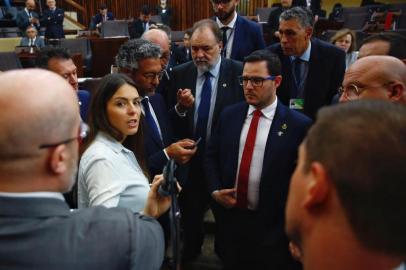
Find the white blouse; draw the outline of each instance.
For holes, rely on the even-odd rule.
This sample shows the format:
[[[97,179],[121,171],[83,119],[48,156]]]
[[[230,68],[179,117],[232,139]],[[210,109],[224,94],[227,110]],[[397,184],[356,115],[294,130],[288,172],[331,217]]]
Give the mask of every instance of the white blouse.
[[[143,174],[142,170],[137,161],[133,152],[126,148],[119,142],[105,133],[99,132],[95,139],[84,153],[80,161],[78,175],[78,207],[83,208],[98,205],[102,205],[108,207],[116,207],[116,206],[128,208],[135,212],[139,212],[144,208],[149,190],[149,183],[147,177]]]

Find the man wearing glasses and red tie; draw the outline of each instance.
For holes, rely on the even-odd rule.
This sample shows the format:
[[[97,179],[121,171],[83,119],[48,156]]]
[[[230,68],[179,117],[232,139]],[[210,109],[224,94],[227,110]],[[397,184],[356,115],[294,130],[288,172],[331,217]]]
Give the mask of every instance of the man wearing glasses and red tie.
[[[294,169],[298,148],[311,122],[309,118],[284,106],[276,97],[276,91],[282,80],[280,62],[278,56],[265,50],[254,52],[245,58],[244,69],[240,81],[244,89],[245,101],[226,108],[221,115],[211,139],[207,153],[206,172],[212,197],[219,207],[216,220],[220,235],[225,244],[223,262],[226,269],[300,269],[289,254],[287,237],[284,232],[284,212],[290,179]]]

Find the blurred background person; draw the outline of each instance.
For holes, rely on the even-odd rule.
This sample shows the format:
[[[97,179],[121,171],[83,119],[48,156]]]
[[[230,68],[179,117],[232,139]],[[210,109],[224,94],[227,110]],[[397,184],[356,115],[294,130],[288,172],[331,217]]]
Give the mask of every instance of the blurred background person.
[[[279,26],[279,18],[281,14],[283,11],[292,7],[292,1],[294,0],[281,0],[281,6],[279,6],[270,12],[268,19],[268,23],[270,39],[270,44],[278,43],[279,41],[279,30],[278,32]]]
[[[39,36],[38,37],[38,32],[36,28],[34,26],[30,25],[29,25],[26,30],[26,36],[22,38],[20,42],[20,46],[34,46],[40,49],[41,48],[45,47],[45,43],[43,38]]]
[[[160,0],[160,3],[157,8],[157,13],[161,18],[162,23],[168,26],[172,26],[171,25],[172,9],[168,6],[167,0]]]
[[[98,28],[100,28],[103,22],[105,22],[109,20],[114,20],[114,17],[112,12],[109,12],[106,4],[101,4],[99,8],[99,13],[97,14],[93,17],[93,25]]]
[[[46,28],[45,33],[45,38],[48,39],[58,39],[65,38],[63,27],[64,15],[64,10],[56,7],[56,1],[54,0],[47,0],[46,3],[48,7],[48,9],[44,10],[43,15],[42,13],[41,25],[45,27]]]
[[[27,26],[31,25],[36,27],[38,32],[40,29],[40,24],[39,17],[37,12],[35,12],[36,5],[34,0],[26,0],[25,4],[25,8],[17,13],[16,22],[18,27],[24,36]]]
[[[105,76],[100,83],[99,88],[92,101],[89,123],[91,129],[87,143],[87,147],[80,160],[78,179],[78,207],[83,208],[98,205],[103,205],[107,207],[124,207],[129,208],[134,212],[141,211],[144,207],[149,189],[149,181],[143,154],[143,134],[141,122],[141,98],[132,80],[125,75],[116,73]]]
[[[330,39],[331,43],[340,48],[344,50],[346,54],[346,70],[353,63],[357,60],[358,55],[358,51],[356,51],[357,46],[356,45],[355,33],[352,30],[345,28],[336,32],[336,34]]]
[[[144,32],[148,31],[151,27],[152,25],[156,25],[156,22],[152,21],[151,20],[151,12],[150,8],[146,5],[145,4],[142,8],[139,18],[134,20],[131,24],[129,28],[129,31],[131,39],[138,38],[140,38]]]

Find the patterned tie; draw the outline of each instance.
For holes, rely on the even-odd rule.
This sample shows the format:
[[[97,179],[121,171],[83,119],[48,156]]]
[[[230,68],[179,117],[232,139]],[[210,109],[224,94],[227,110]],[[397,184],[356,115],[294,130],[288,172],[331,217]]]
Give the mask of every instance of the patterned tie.
[[[157,141],[161,143],[161,146],[163,146],[162,140],[159,134],[158,127],[151,113],[149,105],[149,101],[148,97],[145,97],[141,102],[144,108],[145,118],[149,130],[152,137],[154,137],[156,140]]]
[[[200,149],[204,149],[205,148],[207,129],[207,125],[209,117],[211,97],[212,88],[211,85],[211,76],[210,72],[207,72],[203,75],[205,76],[205,80],[202,88],[200,102],[198,109],[198,115],[195,132],[195,139],[202,138]]]
[[[253,115],[248,132],[245,143],[239,169],[237,187],[237,207],[243,209],[247,209],[247,202],[248,184],[251,162],[254,148],[255,144],[257,129],[259,120],[262,115],[261,111],[257,109],[253,113]]]
[[[230,29],[229,27],[225,26],[220,29],[223,31],[222,39],[223,45],[222,56],[225,57],[226,57],[227,52],[225,51],[227,51],[226,46],[227,48],[227,40],[228,42],[227,35],[227,30]]]

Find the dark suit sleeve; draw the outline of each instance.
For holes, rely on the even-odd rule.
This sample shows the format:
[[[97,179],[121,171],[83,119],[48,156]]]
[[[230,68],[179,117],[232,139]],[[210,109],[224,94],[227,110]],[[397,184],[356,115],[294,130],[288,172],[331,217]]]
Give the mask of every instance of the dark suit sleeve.
[[[266,47],[263,35],[262,26],[258,24],[257,23],[256,32],[257,32],[255,36],[256,36],[256,42],[255,40],[256,46],[256,50],[264,49]]]
[[[21,31],[25,31],[25,30],[30,24],[28,18],[29,17],[24,15],[25,11],[20,11],[17,15],[16,21],[17,25],[20,29]]]

